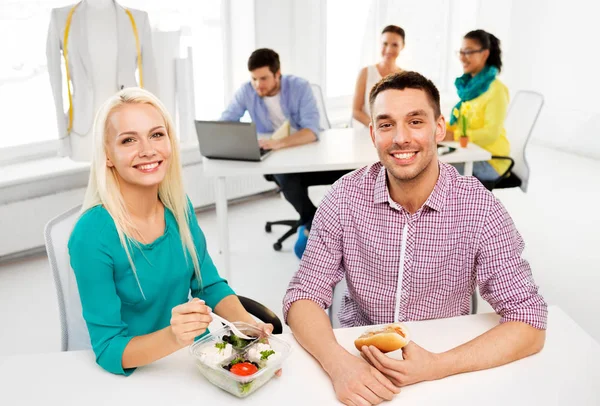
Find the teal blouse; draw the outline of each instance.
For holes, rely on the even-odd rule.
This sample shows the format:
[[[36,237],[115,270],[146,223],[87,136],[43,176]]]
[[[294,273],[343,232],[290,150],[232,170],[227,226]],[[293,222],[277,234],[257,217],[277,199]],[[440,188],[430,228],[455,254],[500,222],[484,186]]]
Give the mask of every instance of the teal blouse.
[[[130,375],[134,369],[122,369],[122,354],[129,341],[136,336],[148,334],[169,326],[172,308],[189,300],[189,294],[204,300],[208,306],[214,309],[223,298],[234,293],[225,280],[220,277],[207,251],[206,239],[198,224],[194,211],[190,205],[189,224],[199,260],[203,288],[200,289],[189,254],[183,250],[178,227],[172,212],[165,207],[165,233],[149,244],[130,245],[130,250],[139,280],[139,286],[120,241],[113,219],[104,207],[96,206],[85,212],[77,221],[68,243],[71,266],[75,273],[83,310],[83,316],[86,321],[97,363],[111,373]]]

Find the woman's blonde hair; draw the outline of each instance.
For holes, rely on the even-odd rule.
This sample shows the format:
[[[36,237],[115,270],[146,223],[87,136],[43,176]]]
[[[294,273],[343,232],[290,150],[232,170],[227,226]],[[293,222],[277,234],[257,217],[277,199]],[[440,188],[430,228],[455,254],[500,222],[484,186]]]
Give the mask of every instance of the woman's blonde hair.
[[[168,169],[164,179],[160,184],[158,194],[163,205],[173,213],[179,229],[183,251],[187,261],[187,253],[191,258],[198,281],[201,287],[200,267],[197,254],[189,226],[189,219],[187,199],[183,185],[179,145],[173,122],[167,110],[157,97],[146,90],[131,86],[120,91],[103,103],[96,115],[93,128],[93,153],[89,181],[82,208],[82,214],[94,206],[102,205],[108,212],[114,221],[121,244],[124,249],[137,281],[140,290],[145,298],[130,251],[132,246],[139,246],[133,235],[140,235],[130,216],[121,193],[115,167],[107,167],[107,137],[110,115],[125,104],[147,104],[153,106],[163,117],[172,152]]]

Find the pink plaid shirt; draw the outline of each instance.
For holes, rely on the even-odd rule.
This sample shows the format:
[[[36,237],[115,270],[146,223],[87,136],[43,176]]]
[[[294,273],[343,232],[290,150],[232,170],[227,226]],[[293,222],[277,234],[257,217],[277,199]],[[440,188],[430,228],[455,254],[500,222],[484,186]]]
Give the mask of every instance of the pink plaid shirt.
[[[291,281],[283,301],[285,319],[292,303],[302,299],[312,300],[325,309],[331,305],[333,288],[345,276],[348,286],[339,315],[340,324],[345,327],[450,317],[469,314],[471,296],[477,284],[481,295],[501,317],[501,322],[521,321],[540,329],[546,329],[547,306],[534,281],[528,262],[521,257],[524,243],[511,218],[501,203],[474,178],[460,176],[453,167],[440,162],[440,175],[432,193],[422,207],[412,215],[390,198],[386,181],[386,170],[379,162],[346,175],[336,182],[321,203],[314,219],[308,242],[299,269]]]

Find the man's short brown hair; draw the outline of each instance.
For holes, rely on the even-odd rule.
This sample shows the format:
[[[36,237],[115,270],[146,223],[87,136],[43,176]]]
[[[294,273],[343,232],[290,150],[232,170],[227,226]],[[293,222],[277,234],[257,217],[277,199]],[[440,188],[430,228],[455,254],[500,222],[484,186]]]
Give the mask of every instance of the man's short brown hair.
[[[372,115],[374,102],[378,94],[386,90],[393,89],[397,90],[412,89],[418,89],[425,92],[432,108],[433,108],[436,121],[440,117],[441,113],[439,92],[434,83],[417,72],[409,71],[403,71],[403,72],[391,74],[382,79],[374,85],[370,92],[369,99],[370,110]]]

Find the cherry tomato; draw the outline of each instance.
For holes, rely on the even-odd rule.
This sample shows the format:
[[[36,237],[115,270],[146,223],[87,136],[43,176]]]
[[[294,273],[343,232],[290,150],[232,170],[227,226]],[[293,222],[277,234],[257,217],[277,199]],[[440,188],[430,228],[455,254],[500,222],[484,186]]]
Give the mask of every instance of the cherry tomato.
[[[244,363],[238,363],[234,365],[230,368],[230,372],[236,375],[241,376],[248,376],[253,374],[257,372],[258,368],[254,365],[252,363],[246,362],[242,362]]]

